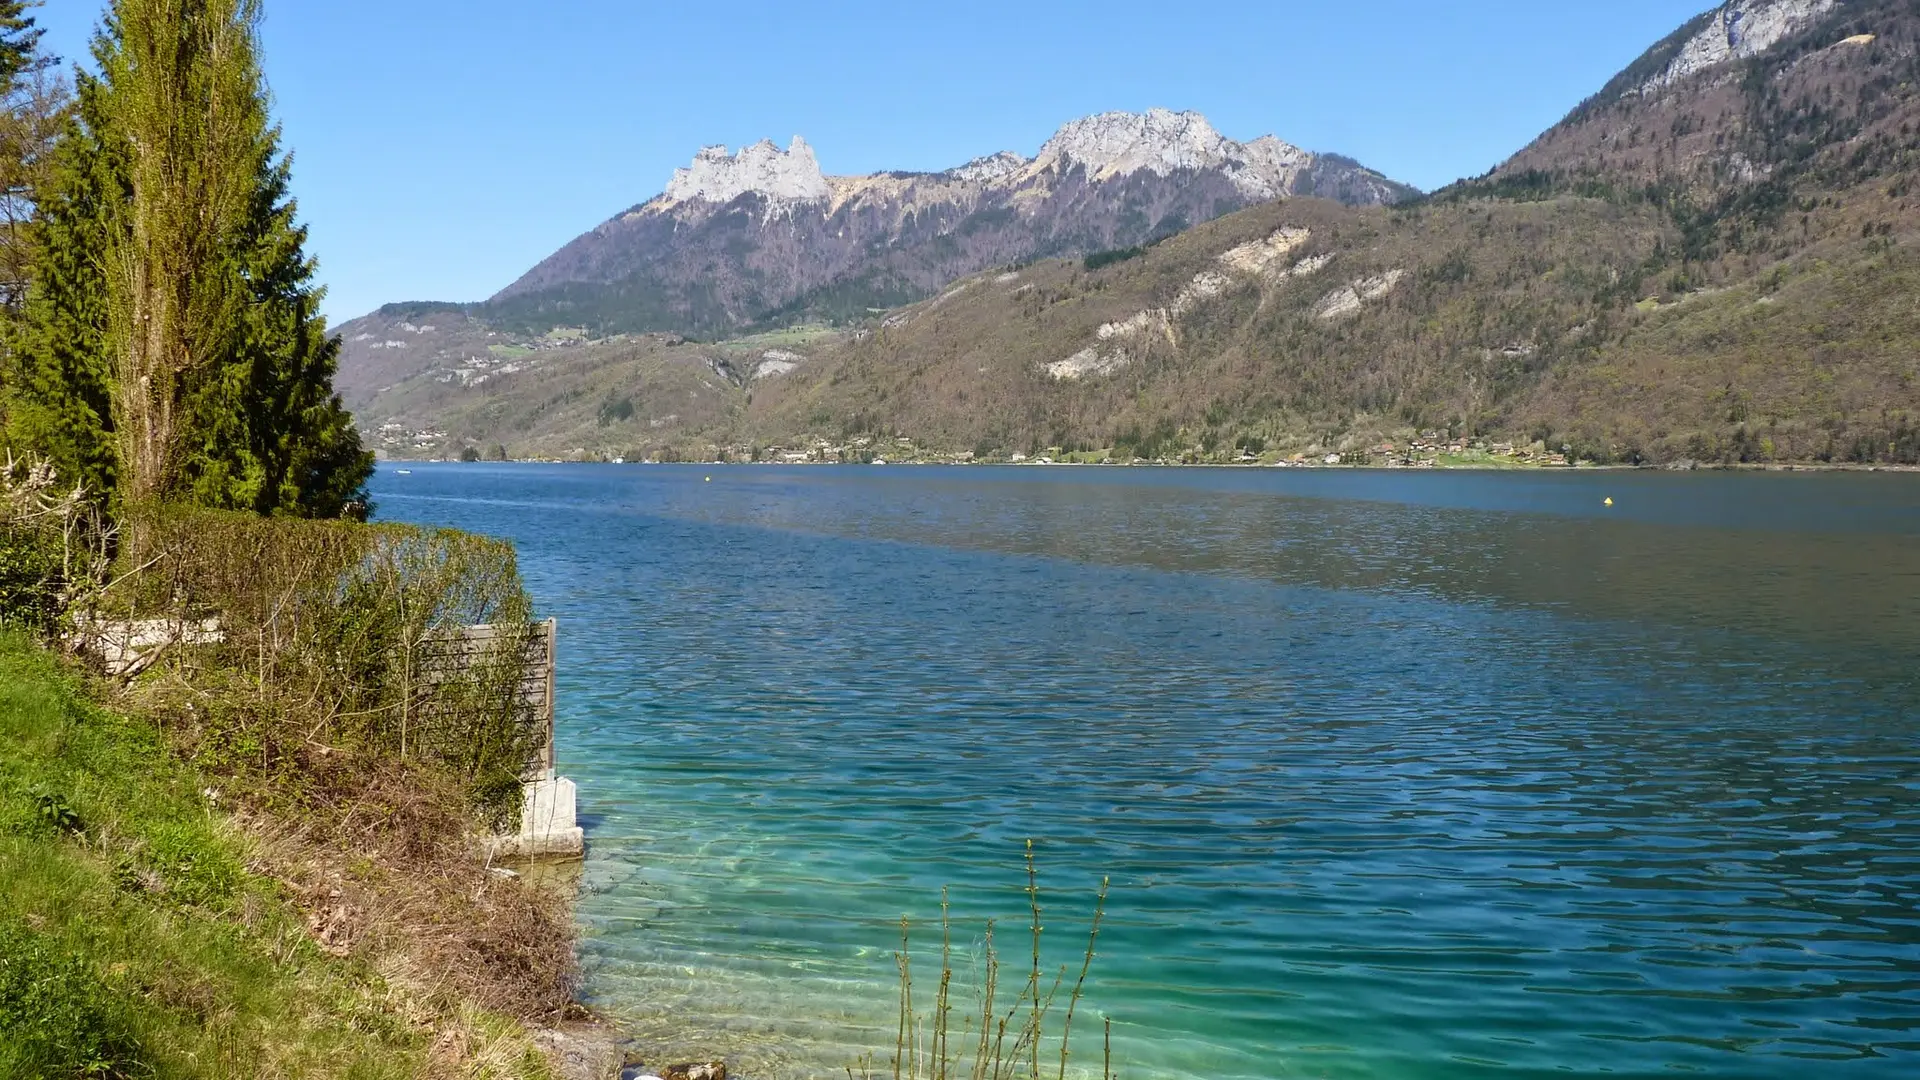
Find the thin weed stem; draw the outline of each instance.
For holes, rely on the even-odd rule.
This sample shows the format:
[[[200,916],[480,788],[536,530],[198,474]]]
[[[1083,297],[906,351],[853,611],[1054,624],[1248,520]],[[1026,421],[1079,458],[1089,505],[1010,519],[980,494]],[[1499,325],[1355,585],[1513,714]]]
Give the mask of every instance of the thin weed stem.
[[[950,1003],[949,999],[952,977],[950,893],[943,886],[941,904],[942,942],[942,974],[936,1004],[932,1051],[934,1056],[933,1073],[935,1080],[949,1080],[950,1057],[948,1048],[950,1017]]]
[[[1034,843],[1027,842],[1025,856],[1030,945],[1029,964],[1023,989],[1011,1003],[1002,1004],[1000,993],[1001,962],[995,940],[996,922],[987,920],[974,961],[978,964],[977,1010],[961,1017],[963,1050],[956,1055],[952,1043],[954,971],[952,900],[948,889],[941,891],[940,979],[931,1016],[922,1017],[915,1008],[911,947],[911,921],[903,916],[900,921],[901,944],[896,956],[900,1001],[893,1066],[895,1080],[1041,1080],[1041,1055],[1053,1050],[1047,1027],[1071,968],[1062,964],[1048,986],[1042,964],[1043,916]],[[1067,1080],[1074,1020],[1088,987],[1110,891],[1110,881],[1102,879],[1080,969],[1072,985],[1059,1031],[1057,1080]],[[1103,1080],[1112,1080],[1111,1020],[1105,1021]],[[862,1061],[871,1080],[873,1054]]]
[[[1095,950],[1110,886],[1110,879],[1103,878],[1081,971],[1072,992],[1061,1038],[1059,1080],[1065,1080],[1073,1019],[1079,1003],[1095,956]]]
[[[901,1003],[893,1072],[895,1080],[903,1080],[902,1072],[906,1065],[907,1045],[913,1017],[910,960],[910,922],[904,915],[901,920],[901,950],[897,957],[897,964],[899,972]]]
[[[1031,1059],[1030,1080],[1039,1080],[1038,1056],[1043,1012],[1039,994],[1041,974],[1040,957],[1042,926],[1033,840],[1026,841],[1025,859],[1031,915],[1032,961],[1030,985],[1032,998],[1028,1033]]]
[[[987,1080],[992,1063],[989,1053],[994,1027],[995,1003],[999,973],[999,958],[994,942],[995,922],[990,918],[986,924],[984,936],[984,967],[981,990],[981,1024],[978,1047],[971,1072],[971,1080]]]

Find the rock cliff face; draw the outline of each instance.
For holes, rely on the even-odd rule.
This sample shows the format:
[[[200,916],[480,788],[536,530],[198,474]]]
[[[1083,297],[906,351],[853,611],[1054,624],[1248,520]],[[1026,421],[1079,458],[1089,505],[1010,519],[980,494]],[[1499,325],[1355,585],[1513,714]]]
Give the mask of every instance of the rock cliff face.
[[[918,299],[961,276],[1004,263],[1139,245],[1253,204],[1290,195],[1322,196],[1353,204],[1392,203],[1417,193],[1345,158],[1309,153],[1268,135],[1244,144],[1223,136],[1200,114],[1153,110],[1143,114],[1108,113],[1071,122],[1029,158],[1009,151],[988,155],[944,172],[827,176],[805,140],[795,138],[785,151],[766,141],[735,152],[709,146],[675,174],[664,192],[570,243],[487,303],[485,317],[522,331],[583,324],[598,333],[662,330],[712,336],[751,326],[814,317],[841,318]]]
[[[662,197],[670,202],[696,201],[723,204],[749,193],[759,194],[774,206],[823,200],[831,193],[811,147],[796,135],[787,151],[782,152],[770,141],[763,141],[729,156],[726,146],[703,147],[690,167],[677,170]]]
[[[1268,135],[1246,145],[1224,138],[1199,114],[1152,110],[1145,114],[1108,113],[1069,123],[1044,145],[1031,167],[1081,165],[1097,182],[1145,171],[1164,178],[1181,170],[1201,171],[1216,170],[1225,173],[1236,189],[1251,200],[1266,200],[1290,193],[1297,178],[1312,164],[1314,156]]]
[[[1879,0],[1724,0],[1719,5],[1699,14],[1650,48],[1579,107],[1554,131],[1626,102],[1700,96],[1700,91],[1731,81],[1743,64],[1776,52],[1808,33],[1818,34],[1824,26],[1863,20],[1885,22],[1886,16]]]
[[[1735,60],[1758,56],[1817,17],[1825,15],[1838,6],[1838,0],[1734,0],[1707,15],[1705,25],[1684,40],[1677,54],[1660,72],[1647,80],[1640,88],[1642,94],[1655,93],[1704,70]]]
[[[1653,184],[1703,205],[1782,180],[1778,171],[1803,169],[1813,148],[1854,140],[1859,156],[1894,154],[1909,137],[1898,129],[1908,105],[1892,92],[1911,70],[1912,9],[1894,0],[1733,0],[1697,17],[1652,48],[1593,97],[1495,172],[1496,178],[1577,174],[1612,184]]]

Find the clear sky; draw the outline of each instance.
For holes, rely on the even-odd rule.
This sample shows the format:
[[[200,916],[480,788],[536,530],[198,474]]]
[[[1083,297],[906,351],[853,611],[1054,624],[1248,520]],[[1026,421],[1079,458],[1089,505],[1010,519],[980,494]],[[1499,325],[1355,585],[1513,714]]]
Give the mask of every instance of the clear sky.
[[[336,322],[394,300],[483,300],[572,237],[657,193],[700,146],[805,136],[829,173],[942,169],[1003,148],[1030,155],[1064,121],[1097,112],[1158,106],[1204,112],[1225,135],[1244,140],[1268,133],[1309,149],[1345,153],[1393,177],[1428,189],[1492,168],[1711,0],[1434,0],[1175,2],[1148,0],[790,3],[607,0],[266,0],[265,68],[295,161],[295,186]],[[38,13],[55,52],[80,60],[104,0],[53,0]]]

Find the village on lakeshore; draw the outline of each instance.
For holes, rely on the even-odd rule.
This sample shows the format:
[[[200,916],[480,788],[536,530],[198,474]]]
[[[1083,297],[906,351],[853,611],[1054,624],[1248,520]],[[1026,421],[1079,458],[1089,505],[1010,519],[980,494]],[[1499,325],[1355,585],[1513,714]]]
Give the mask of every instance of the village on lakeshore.
[[[1357,449],[1328,450],[1317,446],[1290,453],[1241,451],[1235,456],[1218,456],[1198,446],[1176,457],[1134,458],[1112,450],[1072,451],[1056,446],[1035,453],[981,454],[972,451],[946,452],[919,446],[906,437],[888,441],[862,437],[840,443],[818,437],[802,445],[708,447],[702,452],[674,450],[612,454],[576,449],[565,455],[509,456],[501,446],[486,453],[472,446],[452,455],[440,451],[448,434],[437,429],[411,430],[398,423],[388,423],[374,433],[380,460],[389,463],[428,462],[653,465],[676,464],[818,466],[822,465],[911,466],[1077,466],[1317,469],[1337,468],[1408,469],[1526,469],[1621,468],[1631,466],[1602,465],[1550,449],[1542,441],[1527,444],[1449,437],[1432,431],[1402,442],[1384,441]],[[1659,467],[1667,470],[1712,467],[1684,460]],[[1781,471],[1818,468],[1804,463],[1770,466]]]

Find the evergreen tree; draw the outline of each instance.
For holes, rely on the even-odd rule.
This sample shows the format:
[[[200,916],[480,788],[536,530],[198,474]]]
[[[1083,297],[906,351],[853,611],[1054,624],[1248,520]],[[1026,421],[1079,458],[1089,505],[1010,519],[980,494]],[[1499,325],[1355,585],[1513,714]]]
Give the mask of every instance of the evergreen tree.
[[[328,517],[364,510],[363,485],[372,468],[372,455],[364,451],[350,417],[332,387],[340,346],[316,311],[322,291],[313,284],[314,262],[304,252],[307,230],[297,222],[297,206],[289,195],[291,162],[279,149],[280,132],[260,109],[250,116],[254,179],[248,213],[226,258],[228,271],[247,284],[231,360],[210,367],[187,385],[187,442],[182,457],[185,491],[194,502],[216,507]]]
[[[67,113],[69,103],[62,80],[50,71],[58,61],[38,49],[43,35],[29,13],[38,0],[0,0],[0,424],[6,417],[5,389],[11,373],[7,358],[13,350],[19,304],[24,299],[36,233],[36,195],[49,164],[53,144]]]
[[[258,0],[115,0],[93,46],[99,77],[79,76],[79,116],[62,139],[54,182],[42,207],[45,225],[19,379],[17,429],[79,477],[130,502],[175,497],[215,507],[315,516],[365,513],[363,487],[373,465],[332,385],[339,345],[316,310],[321,295],[289,192],[290,165],[271,122],[256,57]]]
[[[116,167],[114,148],[104,141],[103,87],[84,75],[78,79],[77,109],[54,149],[51,179],[37,197],[39,243],[35,247],[23,326],[13,341],[11,387],[7,388],[10,441],[46,456],[61,476],[104,498],[117,488],[116,451],[110,390],[113,374],[106,331],[105,297],[108,283],[99,255],[106,247],[107,204],[127,197],[123,168]]]
[[[37,238],[39,193],[45,188],[55,145],[72,108],[67,82],[43,54],[21,62],[10,55],[17,41],[0,31],[0,66],[15,71],[0,90],[0,317],[16,316],[25,297]]]
[[[58,62],[40,53],[38,48],[43,32],[28,13],[33,8],[40,6],[38,0],[0,0],[0,84],[10,89],[31,73]]]

